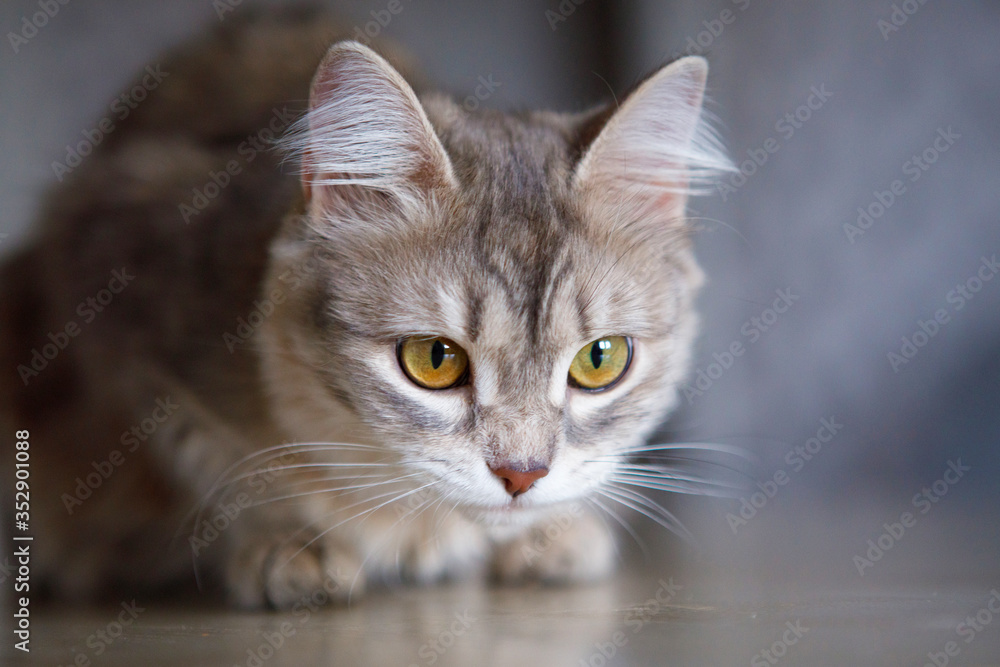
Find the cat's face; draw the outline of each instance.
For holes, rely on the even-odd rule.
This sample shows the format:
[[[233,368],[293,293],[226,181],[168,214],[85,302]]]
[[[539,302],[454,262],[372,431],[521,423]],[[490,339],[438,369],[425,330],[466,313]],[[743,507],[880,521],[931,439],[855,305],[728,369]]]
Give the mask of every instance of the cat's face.
[[[530,510],[586,496],[676,405],[676,388],[686,370],[696,320],[690,306],[701,277],[691,255],[682,220],[686,190],[715,156],[697,145],[704,63],[690,58],[665,69],[644,84],[617,112],[567,116],[545,113],[512,117],[493,112],[471,115],[444,99],[418,100],[387,64],[362,46],[344,45],[331,51],[314,81],[313,111],[300,136],[307,204],[303,215],[291,217],[274,250],[270,286],[288,297],[268,323],[263,355],[279,416],[296,439],[349,441],[352,419],[364,426],[354,433],[383,447],[382,460],[401,460],[435,491],[486,523],[515,522]]]

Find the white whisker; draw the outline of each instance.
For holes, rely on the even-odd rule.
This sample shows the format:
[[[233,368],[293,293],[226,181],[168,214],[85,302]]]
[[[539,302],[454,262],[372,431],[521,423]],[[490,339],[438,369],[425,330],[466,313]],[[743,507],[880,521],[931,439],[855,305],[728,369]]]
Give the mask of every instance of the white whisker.
[[[316,489],[272,498],[268,498],[250,504],[249,507],[256,507],[285,500],[331,493],[347,495],[389,484],[402,483],[408,478],[420,473],[412,473],[412,474],[397,478],[388,479],[380,481],[346,486],[332,487],[321,489]],[[324,480],[309,480],[309,482],[318,483]],[[350,493],[342,493],[346,491]]]
[[[418,475],[421,473],[411,473],[401,477],[395,476],[391,476],[386,473],[379,474],[336,475],[332,476],[318,476],[295,480],[282,482],[282,488],[290,489],[303,486],[325,482],[344,481],[377,480],[386,480],[399,479]]]
[[[346,519],[326,528],[302,546],[283,563],[278,567],[280,568],[285,566],[301,553],[325,535],[344,524],[363,516],[367,518],[372,513],[394,502],[398,501],[433,485],[440,483],[440,480],[436,480],[401,494],[384,494],[363,500],[338,510],[339,511],[352,508],[367,502],[378,500],[385,497],[394,495],[396,496],[372,508],[367,509],[357,513]]]
[[[643,554],[645,560],[649,561],[649,552],[644,542],[629,524],[616,513],[611,510],[595,498],[585,496],[584,500],[610,516],[620,525],[624,528],[640,548]],[[597,515],[609,533],[613,535],[611,528],[604,519],[602,515],[598,511]],[[620,560],[621,558],[620,550],[616,539],[613,542],[616,554]]]
[[[380,450],[381,448],[358,443],[286,443],[257,450],[243,457],[226,468],[216,479],[210,488],[185,516],[174,536],[174,540],[179,536],[182,529],[193,517],[195,527],[200,522],[210,500],[224,488],[228,487],[233,483],[225,481],[229,475],[243,466],[260,457],[272,455],[265,459],[266,462],[285,454],[298,454],[316,451],[333,451],[349,449],[354,450]],[[258,470],[246,476],[242,479],[266,472],[266,470]]]
[[[713,488],[711,482],[696,483],[672,482],[668,480],[660,481],[653,479],[639,479],[618,475],[613,475],[609,478],[620,484],[631,486],[691,495],[710,496],[724,498],[734,498],[736,487],[730,487],[722,485],[714,485],[721,488]]]
[[[700,475],[677,465],[669,464],[649,464],[627,463],[617,466],[615,470],[620,472],[638,475],[646,475],[666,479],[672,479],[682,481],[703,482],[725,484],[723,480],[711,481],[715,478]]]
[[[659,467],[635,465],[623,465],[614,470],[612,474],[626,475],[639,479],[648,479],[669,482],[675,481],[680,482],[686,482],[711,487],[727,488],[736,490],[746,488],[745,484],[734,483],[713,476],[701,475],[672,467]]]
[[[632,509],[649,518],[693,544],[697,543],[694,537],[673,514],[658,504],[639,494],[623,489],[614,487],[598,489],[600,493],[613,500]]]
[[[691,442],[689,443],[674,443],[643,446],[638,447],[617,449],[615,454],[641,454],[650,452],[684,450],[705,451],[713,451],[732,455],[752,461],[756,458],[742,447],[717,443]]]

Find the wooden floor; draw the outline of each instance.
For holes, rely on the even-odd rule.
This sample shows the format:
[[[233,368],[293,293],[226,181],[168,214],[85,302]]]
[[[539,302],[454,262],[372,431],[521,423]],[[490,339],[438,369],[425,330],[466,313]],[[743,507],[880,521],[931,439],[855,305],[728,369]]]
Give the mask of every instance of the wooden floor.
[[[596,587],[571,589],[540,588],[504,589],[470,586],[382,591],[346,608],[280,613],[244,613],[216,608],[128,600],[115,607],[47,611],[34,619],[30,656],[16,655],[7,639],[0,655],[3,664],[132,666],[183,666],[416,665],[592,666],[615,665],[847,665],[1000,664],[1000,623],[982,589],[817,590],[780,594],[770,591],[713,593],[711,583],[682,585],[677,578],[635,573]],[[963,619],[984,609],[964,627]],[[1000,610],[1000,596],[991,605]]]

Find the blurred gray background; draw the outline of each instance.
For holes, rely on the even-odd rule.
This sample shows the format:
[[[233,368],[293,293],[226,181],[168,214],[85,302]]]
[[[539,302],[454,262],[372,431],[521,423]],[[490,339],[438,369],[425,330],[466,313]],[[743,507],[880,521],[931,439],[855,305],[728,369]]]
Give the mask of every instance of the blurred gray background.
[[[711,61],[710,94],[722,137],[743,174],[726,177],[717,193],[692,201],[699,256],[710,279],[701,298],[703,325],[695,376],[680,411],[663,432],[672,438],[740,444],[758,456],[755,473],[772,493],[738,521],[741,502],[682,498],[677,510],[701,542],[702,552],[652,530],[649,540],[737,578],[758,577],[761,582],[831,580],[862,587],[895,580],[979,582],[1000,580],[1000,282],[989,262],[1000,253],[1000,3],[884,0],[804,3],[791,0],[486,2],[403,0],[404,9],[382,32],[408,47],[442,87],[465,96],[484,75],[502,83],[487,104],[502,108],[543,107],[574,111],[623,91],[655,67],[683,53],[703,53]],[[23,18],[39,11],[37,0],[6,0],[0,7],[4,43],[0,48],[0,146],[1,254],[26,239],[39,203],[55,180],[51,166],[101,118],[132,77],[164,49],[220,20],[211,0],[122,2],[70,1],[16,52],[8,33],[21,31]],[[907,510],[917,521],[862,576],[855,559]],[[387,1],[330,2],[354,25],[364,26]],[[823,432],[823,420],[842,426],[809,460],[793,452]],[[963,476],[933,487],[960,458]],[[780,289],[793,304],[780,314],[771,310]],[[260,2],[225,0],[239,11]],[[873,217],[859,228],[859,208]],[[914,498],[928,488],[936,502]],[[726,356],[736,342],[743,354]]]

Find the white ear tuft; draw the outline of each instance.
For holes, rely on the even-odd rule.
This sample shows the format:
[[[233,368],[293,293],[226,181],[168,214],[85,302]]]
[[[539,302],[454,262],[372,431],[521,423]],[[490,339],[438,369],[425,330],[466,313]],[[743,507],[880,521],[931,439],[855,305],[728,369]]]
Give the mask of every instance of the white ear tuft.
[[[337,198],[336,189],[342,186],[359,186],[392,195],[402,200],[422,199],[431,189],[456,183],[448,157],[412,88],[386,60],[367,47],[350,41],[332,45],[313,78],[309,112],[290,132],[286,144],[301,160],[303,185],[309,198],[317,192]],[[341,194],[358,190],[350,187]]]
[[[708,66],[702,57],[684,57],[664,67],[637,88],[611,117],[580,161],[574,176],[574,188],[590,196],[597,196],[612,205],[627,200],[670,210],[672,215],[678,215],[677,206],[682,213],[687,195],[703,193],[719,172],[733,170],[715,134],[705,121],[702,106]]]

